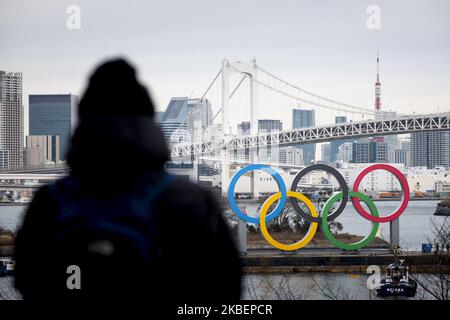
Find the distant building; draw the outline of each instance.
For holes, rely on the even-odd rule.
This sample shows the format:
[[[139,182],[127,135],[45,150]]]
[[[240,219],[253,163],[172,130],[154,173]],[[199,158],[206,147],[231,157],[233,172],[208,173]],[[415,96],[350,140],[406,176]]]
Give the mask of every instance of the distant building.
[[[367,193],[385,191],[400,191],[401,187],[396,177],[389,172],[384,170],[376,170],[367,174],[366,178],[362,180],[359,189],[362,192]],[[342,174],[348,186],[352,186],[357,177],[360,173],[362,169],[367,167],[368,164],[361,164],[356,163],[352,164],[346,164],[346,167],[336,169]],[[400,170],[407,177],[407,169],[401,164],[390,164]],[[335,187],[339,187],[337,182],[334,178],[332,181]]]
[[[292,118],[293,122],[292,125],[293,129],[299,128],[303,128],[314,127],[315,125],[315,110],[296,109],[292,109]]]
[[[205,131],[205,140],[215,142],[221,142],[223,139],[223,130],[221,125],[219,124],[215,124],[217,125],[210,125]]]
[[[400,142],[399,141],[400,147],[401,148],[395,149],[394,150],[394,163],[401,163],[405,165],[406,167],[410,167],[411,165],[411,160],[410,162],[411,156],[411,145],[410,140],[404,140]]]
[[[353,143],[351,142],[345,142],[339,146],[338,159],[338,160],[343,162],[348,163],[352,161],[353,151]]]
[[[407,179],[411,192],[421,192],[430,193],[437,192],[436,187],[439,187],[441,192],[445,186],[445,185],[450,184],[450,171],[443,166],[430,169],[424,166],[420,167],[412,167],[408,169]],[[440,181],[443,184],[439,184]]]
[[[258,156],[260,161],[265,162],[271,162],[276,163],[280,162],[280,149],[279,145],[268,145],[259,148]],[[272,119],[263,119],[258,121],[258,134],[266,134],[278,132],[282,131],[282,123],[280,120]]]
[[[330,157],[329,162],[333,162],[337,160],[339,160],[339,148],[344,142],[348,142],[350,140],[334,140],[330,142]],[[347,121],[348,121],[346,116],[336,116],[335,119],[335,124],[347,123]]]
[[[26,145],[24,149],[24,162],[26,166],[36,166],[45,164],[51,162],[56,163],[60,161],[60,136],[26,136]]]
[[[371,156],[370,153],[370,142],[363,142],[357,141],[359,142],[353,142],[352,151],[352,163],[370,163]]]
[[[435,192],[440,195],[447,196],[449,196],[450,194],[450,182],[446,181],[437,181],[435,184]]]
[[[450,184],[450,170],[446,170],[443,166],[432,169],[428,169],[425,167],[415,167],[407,168],[402,164],[396,164],[390,163],[390,165],[400,170],[407,180],[409,187],[411,193],[420,192],[431,193],[438,192],[445,192]],[[376,170],[369,173],[362,181],[359,190],[369,194],[373,192],[390,191],[401,191],[401,186],[396,177],[392,174],[384,170]],[[360,173],[362,169],[371,164],[359,164],[347,163],[344,167],[336,169],[342,174],[348,186],[353,185],[356,178]],[[333,178],[333,182],[336,188],[339,186]]]
[[[381,139],[386,143],[387,151],[387,162],[394,162],[395,154],[395,149],[399,149],[400,148],[400,144],[397,135],[387,135],[389,136],[377,137],[372,138],[375,140],[378,138]],[[378,120],[386,120],[390,119],[397,118],[397,113],[394,111],[380,111],[375,115],[375,119]]]
[[[238,136],[239,135],[250,135],[250,121],[244,121],[240,123],[239,123],[237,127]]]
[[[250,121],[243,121],[237,125],[237,132],[238,136],[245,136],[250,135]],[[247,149],[239,149],[235,151],[237,160],[245,161],[249,161],[250,159],[250,150],[246,148]]]
[[[9,161],[9,151],[7,150],[0,150],[0,169],[3,169],[8,167]]]
[[[174,143],[188,142],[189,140],[187,128],[187,118],[188,112],[187,103],[188,97],[172,97],[165,111],[158,124],[161,129],[164,136],[167,142]]]
[[[261,119],[263,120],[258,120],[258,132],[261,133],[266,133],[282,131],[282,123],[280,120],[270,119]]]
[[[23,114],[22,91],[22,73],[18,72],[12,72],[0,71],[0,151],[2,151],[1,162],[5,167],[10,166],[23,166]]]
[[[60,160],[66,160],[66,155],[68,151],[72,133],[75,128],[77,120],[77,114],[78,98],[76,95],[68,94],[36,94],[32,95],[29,95],[29,136],[59,136],[59,142]]]
[[[407,167],[409,167],[409,163],[410,153],[408,150],[400,149],[395,149],[394,152],[394,163],[399,163],[403,164]]]
[[[301,149],[290,146],[288,147],[283,147],[279,149],[279,162],[282,164],[286,164],[291,165],[300,166],[304,165],[303,160],[303,154]]]
[[[450,168],[450,130],[443,131],[411,133],[411,167],[423,166],[431,169],[441,165],[446,168]]]
[[[292,112],[292,129],[302,128],[315,127],[315,110],[293,109]],[[298,145],[295,147],[302,149],[303,153],[303,161],[307,166],[312,162],[310,161],[315,161],[316,148],[316,144],[308,144],[304,145]]]
[[[330,143],[323,143],[321,146],[321,160],[326,163],[329,163],[331,158],[330,155],[331,146]]]
[[[197,142],[202,141],[205,139],[204,135],[205,131],[212,123],[212,112],[211,103],[206,99],[188,99],[187,104],[187,108],[188,112],[187,117],[187,129],[191,136],[191,142]]]
[[[387,155],[387,145],[385,142],[375,141],[370,141],[362,140],[357,142],[353,142],[352,149],[352,163],[373,163],[388,162]]]

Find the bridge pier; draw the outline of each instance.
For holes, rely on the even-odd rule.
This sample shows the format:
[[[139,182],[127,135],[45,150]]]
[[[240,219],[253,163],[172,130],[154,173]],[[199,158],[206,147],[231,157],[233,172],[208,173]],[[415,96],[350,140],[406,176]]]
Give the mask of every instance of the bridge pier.
[[[395,247],[393,246],[398,246],[400,245],[399,218],[396,219],[390,222],[390,246],[392,250]]]
[[[247,222],[241,219],[238,219],[237,231],[238,245],[238,249],[240,254],[242,255],[246,255],[247,253]]]

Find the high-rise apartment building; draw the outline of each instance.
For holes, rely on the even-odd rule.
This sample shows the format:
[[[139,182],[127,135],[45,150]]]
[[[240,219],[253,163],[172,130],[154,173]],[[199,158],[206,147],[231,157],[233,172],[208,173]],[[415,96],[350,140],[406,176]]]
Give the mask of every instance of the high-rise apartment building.
[[[363,141],[353,142],[352,149],[352,163],[380,163],[387,162],[387,145],[385,142],[375,141],[367,141],[361,140]]]
[[[24,162],[26,166],[36,166],[52,162],[56,163],[60,161],[60,136],[26,136],[26,145],[24,149]]]
[[[424,166],[430,169],[440,166],[450,168],[450,130],[446,130],[444,131],[425,132],[413,133],[411,135],[411,167]]]
[[[1,162],[4,166],[23,166],[23,115],[22,92],[22,73],[18,72],[12,72],[0,71],[0,151],[2,151]]]
[[[292,112],[292,128],[295,129],[300,128],[315,127],[315,110],[293,109]],[[303,155],[303,160],[306,165],[310,165],[311,161],[315,161],[316,145],[314,144],[308,144],[304,145],[299,145],[295,147],[302,149]]]
[[[77,119],[78,96],[70,94],[34,94],[29,96],[29,135],[34,136],[59,136],[59,140],[60,144],[59,148],[60,152],[60,159],[65,161],[67,152],[69,147],[71,135],[75,127]]]

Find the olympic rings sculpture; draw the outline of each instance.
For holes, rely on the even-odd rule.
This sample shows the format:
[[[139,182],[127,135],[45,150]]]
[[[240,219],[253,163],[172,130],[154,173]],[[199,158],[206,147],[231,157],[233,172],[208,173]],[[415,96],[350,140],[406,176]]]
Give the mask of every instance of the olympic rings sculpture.
[[[268,165],[260,164],[250,164],[237,171],[231,179],[228,191],[228,198],[231,210],[242,220],[259,225],[263,236],[275,248],[285,251],[297,250],[307,245],[313,238],[318,228],[319,223],[326,238],[337,247],[346,250],[357,250],[370,244],[376,236],[380,223],[389,222],[398,218],[407,208],[410,193],[407,181],[403,174],[396,168],[387,164],[372,164],[361,171],[355,180],[352,191],[350,191],[343,177],[335,168],[322,164],[311,165],[299,171],[293,181],[291,188],[287,190],[283,180],[277,171]],[[234,190],[239,179],[242,175],[255,170],[260,170],[270,174],[276,182],[280,191],[270,196],[262,205],[259,218],[246,215],[239,208],[234,197]],[[376,170],[385,170],[393,174],[399,181],[402,191],[402,198],[400,206],[392,213],[386,216],[380,217],[377,209],[370,197],[357,191],[365,175]],[[356,211],[363,217],[372,222],[371,233],[356,243],[345,243],[336,239],[329,228],[328,222],[337,218],[344,210],[347,204],[349,195]],[[284,244],[274,239],[268,232],[267,223],[279,216],[282,212],[288,198],[296,212],[304,219],[310,222],[310,226],[304,237],[296,243],[290,244]],[[340,187],[341,191],[328,199],[324,205],[321,218],[311,200],[297,190],[300,179],[310,172],[320,170],[327,172],[336,178]],[[305,204],[310,213],[306,213],[299,205],[299,201]],[[333,205],[340,200],[341,202],[338,208],[330,214]],[[268,214],[269,208],[279,199],[275,208]],[[369,209],[370,213],[363,208],[360,201],[364,202]]]

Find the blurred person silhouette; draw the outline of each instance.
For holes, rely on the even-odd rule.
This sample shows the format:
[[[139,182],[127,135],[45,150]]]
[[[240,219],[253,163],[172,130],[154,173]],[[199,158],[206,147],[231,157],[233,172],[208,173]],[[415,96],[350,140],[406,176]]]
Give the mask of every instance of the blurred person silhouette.
[[[239,256],[218,202],[210,192],[182,177],[171,176],[163,166],[169,159],[168,147],[159,128],[154,123],[154,106],[148,92],[137,80],[134,68],[121,58],[101,64],[91,76],[78,110],[79,123],[74,133],[67,157],[71,172],[69,176],[39,189],[29,207],[16,237],[15,250],[16,262],[15,285],[25,299],[98,298],[135,299],[156,299],[160,301],[232,300],[241,298],[241,268]],[[74,265],[80,268],[78,274],[67,269]]]

